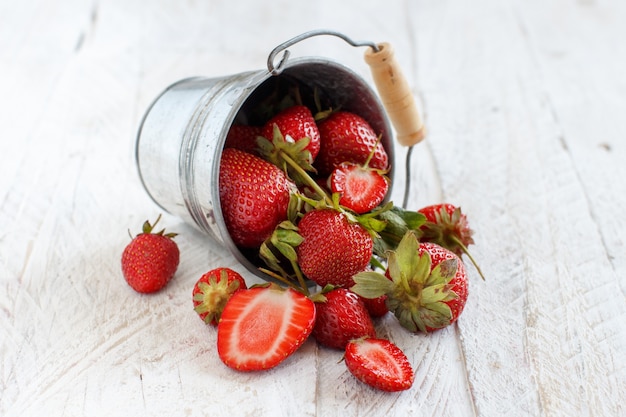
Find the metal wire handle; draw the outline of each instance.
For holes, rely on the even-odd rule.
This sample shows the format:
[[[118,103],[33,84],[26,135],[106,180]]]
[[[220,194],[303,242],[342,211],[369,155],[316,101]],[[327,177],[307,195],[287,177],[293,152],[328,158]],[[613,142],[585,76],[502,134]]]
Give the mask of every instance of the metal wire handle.
[[[282,71],[285,64],[290,54],[288,48],[301,41],[315,36],[326,35],[339,37],[349,44],[355,47],[370,47],[374,52],[378,52],[379,48],[376,43],[369,41],[355,41],[343,34],[335,31],[321,29],[323,30],[315,30],[307,32],[292,38],[280,44],[271,51],[268,57],[267,65],[269,72],[273,75],[279,75]],[[280,61],[275,67],[274,63],[277,55],[282,52],[284,52]]]

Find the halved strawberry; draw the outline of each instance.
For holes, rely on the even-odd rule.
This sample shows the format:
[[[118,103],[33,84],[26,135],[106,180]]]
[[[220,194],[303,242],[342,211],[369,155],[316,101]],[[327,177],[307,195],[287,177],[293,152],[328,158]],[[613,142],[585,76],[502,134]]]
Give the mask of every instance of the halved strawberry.
[[[414,379],[414,372],[408,359],[399,347],[388,340],[382,339],[367,338],[354,340],[348,343],[345,350],[345,363],[349,371],[359,380],[377,389],[389,392],[407,390],[412,386]]]
[[[277,366],[298,349],[310,335],[315,322],[316,312],[314,302],[301,293],[289,288],[285,289],[273,284],[262,287],[256,287],[236,292],[226,304],[217,329],[217,345],[219,358],[229,367],[239,371],[254,371],[267,369]]]
[[[202,275],[196,283],[192,292],[192,298],[195,311],[205,323],[215,325],[218,323],[222,312],[229,298],[237,291],[247,288],[244,278],[237,272],[229,268],[220,267],[211,270]]]
[[[367,213],[381,204],[385,197],[389,188],[389,180],[385,175],[385,171],[383,171],[369,167],[367,163],[363,165],[345,162],[335,168],[329,178],[330,189],[334,193],[340,193],[339,204],[359,214]]]

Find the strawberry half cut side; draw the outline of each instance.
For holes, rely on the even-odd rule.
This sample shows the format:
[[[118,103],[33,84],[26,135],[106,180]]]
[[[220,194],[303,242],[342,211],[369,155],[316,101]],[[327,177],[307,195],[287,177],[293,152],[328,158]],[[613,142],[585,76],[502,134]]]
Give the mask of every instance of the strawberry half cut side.
[[[332,192],[340,194],[339,204],[354,211],[359,214],[367,213],[375,208],[383,202],[389,188],[389,182],[384,171],[357,164],[344,162],[333,171],[329,179],[330,187]]]
[[[218,325],[217,344],[219,358],[229,367],[239,371],[255,371],[273,368],[282,362],[298,349],[306,340],[312,331],[315,320],[315,307],[313,302],[303,294],[292,289],[285,289],[273,284],[267,286],[238,291],[231,297],[225,307]]]
[[[406,390],[412,386],[414,379],[414,372],[408,359],[398,346],[386,339],[365,338],[351,341],[346,347],[345,354],[345,363],[349,371],[359,380],[377,389],[390,392]]]

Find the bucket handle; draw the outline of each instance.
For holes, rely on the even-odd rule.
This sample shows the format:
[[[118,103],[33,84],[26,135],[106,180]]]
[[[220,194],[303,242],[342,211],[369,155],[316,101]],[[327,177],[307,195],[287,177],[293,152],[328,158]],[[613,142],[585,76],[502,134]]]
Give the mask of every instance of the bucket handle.
[[[369,41],[355,41],[340,32],[328,30],[313,30],[294,37],[279,45],[270,52],[267,63],[269,72],[273,75],[280,75],[290,53],[287,48],[301,41],[314,36],[329,35],[338,37],[354,47],[369,47],[364,56],[365,62],[369,65],[372,76],[383,105],[397,133],[397,140],[401,145],[411,147],[425,138],[425,128],[418,111],[417,106],[410,88],[395,57],[394,51],[390,44],[385,42],[377,44]],[[276,66],[274,65],[277,55],[283,52],[282,58]]]

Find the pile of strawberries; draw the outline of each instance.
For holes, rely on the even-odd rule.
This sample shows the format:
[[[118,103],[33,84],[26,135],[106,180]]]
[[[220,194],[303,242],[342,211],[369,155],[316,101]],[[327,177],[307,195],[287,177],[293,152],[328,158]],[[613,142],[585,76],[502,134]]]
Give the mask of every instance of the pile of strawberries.
[[[306,105],[293,104],[277,111],[262,125],[235,124],[231,127],[222,153],[219,181],[221,211],[231,238],[240,249],[262,264],[258,267],[273,279],[269,283],[248,288],[241,274],[227,268],[217,268],[204,274],[193,287],[193,305],[202,320],[217,327],[217,351],[224,364],[239,371],[259,371],[277,366],[294,352],[311,336],[322,346],[344,351],[344,364],[357,379],[386,392],[411,388],[414,372],[406,356],[397,345],[376,335],[375,320],[391,311],[403,327],[412,332],[430,332],[453,324],[464,309],[468,293],[466,270],[461,257],[465,253],[476,266],[466,247],[474,242],[466,217],[459,208],[449,204],[433,205],[414,212],[385,202],[389,189],[389,158],[379,136],[363,118],[350,111],[319,111],[314,115]],[[162,288],[173,275],[178,263],[178,249],[170,234],[151,232],[154,226],[146,222],[143,233],[133,239],[123,253],[122,266],[126,281],[139,292],[152,292]]]

